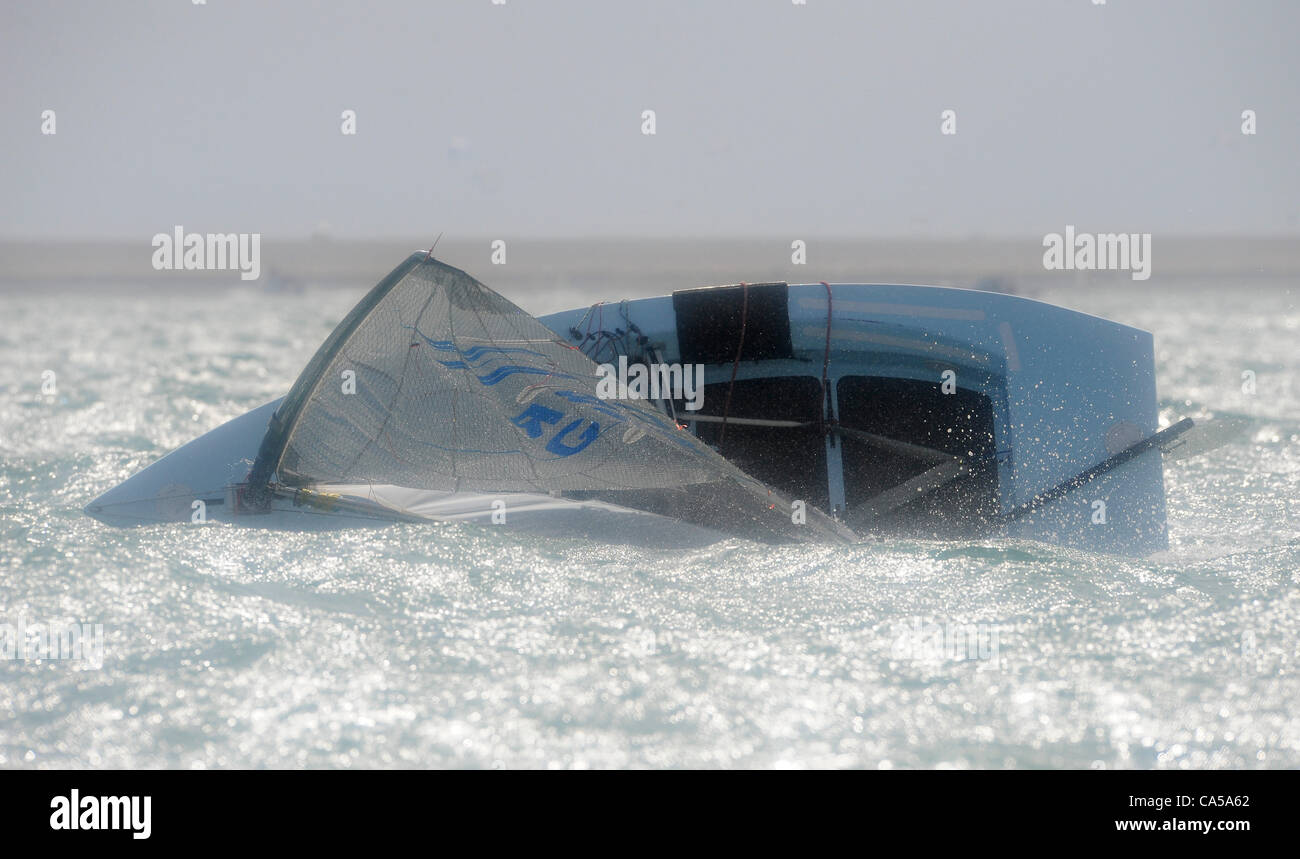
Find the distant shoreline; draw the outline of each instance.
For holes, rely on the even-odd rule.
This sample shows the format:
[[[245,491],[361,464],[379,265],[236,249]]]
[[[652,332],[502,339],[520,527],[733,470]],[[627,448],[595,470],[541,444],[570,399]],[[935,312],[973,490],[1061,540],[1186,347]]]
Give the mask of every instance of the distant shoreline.
[[[494,287],[540,282],[561,286],[608,281],[610,286],[660,284],[659,293],[689,286],[764,280],[855,282],[891,281],[945,283],[975,279],[1070,277],[1070,273],[1044,271],[1042,237],[981,239],[800,238],[807,244],[807,264],[791,264],[791,238],[721,239],[512,239],[507,235],[507,264],[495,266],[491,260],[491,238],[443,238],[436,251],[439,258],[463,268]],[[197,282],[240,286],[237,272],[154,271],[148,236],[136,241],[0,240],[0,281],[11,287],[24,283],[63,281],[157,283]],[[261,280],[243,285],[274,289],[333,281],[373,283],[412,251],[428,245],[429,239],[366,241],[323,239],[276,240],[264,235],[261,247]],[[1248,276],[1283,277],[1300,275],[1300,237],[1239,237],[1157,236],[1153,236],[1153,282],[1167,276]],[[1090,277],[1111,279],[1113,273],[1091,273]]]

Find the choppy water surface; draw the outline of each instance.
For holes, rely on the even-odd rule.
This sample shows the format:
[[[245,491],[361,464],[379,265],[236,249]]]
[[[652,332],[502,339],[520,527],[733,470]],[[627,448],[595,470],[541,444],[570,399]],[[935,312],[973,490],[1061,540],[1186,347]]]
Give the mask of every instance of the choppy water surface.
[[[533,540],[470,527],[398,526],[380,531],[289,533],[223,526],[111,529],[80,514],[86,501],[183,442],[281,393],[361,290],[272,295],[243,291],[158,295],[34,289],[0,294],[0,561],[0,622],[103,624],[103,662],[0,661],[0,767],[458,766],[1300,767],[1300,407],[1300,309],[1284,283],[1236,286],[1057,290],[1041,297],[1153,330],[1165,416],[1239,414],[1254,419],[1243,441],[1168,470],[1171,551],[1146,560],[1115,559],[1027,543],[874,542],[848,548],[774,549],[736,541],[680,552],[633,549],[574,540]],[[1256,373],[1256,396],[1241,392],[1244,370]],[[57,394],[40,394],[46,370],[53,371]]]

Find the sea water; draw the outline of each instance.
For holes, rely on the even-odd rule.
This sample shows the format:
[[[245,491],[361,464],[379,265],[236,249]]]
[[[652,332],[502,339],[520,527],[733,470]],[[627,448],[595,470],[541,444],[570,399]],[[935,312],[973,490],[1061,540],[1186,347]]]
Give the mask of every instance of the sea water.
[[[730,539],[704,549],[636,549],[575,539],[534,539],[477,526],[401,525],[379,530],[297,533],[214,524],[111,529],[80,512],[90,499],[191,438],[284,393],[316,347],[362,291],[310,287],[300,294],[267,294],[249,289],[171,290],[33,285],[0,293],[0,624],[99,629],[100,651],[0,655],[0,767],[1045,767],[1168,768],[1300,766],[1300,317],[1290,284],[1245,280],[1231,284],[1039,286],[1036,296],[1154,331],[1162,417],[1249,416],[1249,431],[1216,453],[1167,467],[1170,551],[1145,559],[1110,558],[1028,542],[869,541],[851,547],[773,548]]]

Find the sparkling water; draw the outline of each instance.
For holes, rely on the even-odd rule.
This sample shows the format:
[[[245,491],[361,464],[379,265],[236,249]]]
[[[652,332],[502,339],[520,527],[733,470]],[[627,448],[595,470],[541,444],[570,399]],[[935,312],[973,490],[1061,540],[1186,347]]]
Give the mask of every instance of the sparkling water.
[[[90,499],[191,438],[285,392],[314,350],[362,291],[310,288],[299,294],[265,294],[248,289],[172,291],[35,286],[0,293],[0,564],[0,624],[82,624],[101,630],[103,651],[78,658],[0,659],[0,767],[751,767],[1300,767],[1300,386],[1300,310],[1287,283],[1041,286],[1035,296],[1154,331],[1163,419],[1244,414],[1251,428],[1237,443],[1166,469],[1171,550],[1149,559],[1118,559],[1025,542],[868,541],[852,547],[774,548],[731,539],[703,549],[646,550],[575,539],[535,539],[473,526],[397,525],[385,529],[305,533],[216,525],[112,529],[81,514]]]

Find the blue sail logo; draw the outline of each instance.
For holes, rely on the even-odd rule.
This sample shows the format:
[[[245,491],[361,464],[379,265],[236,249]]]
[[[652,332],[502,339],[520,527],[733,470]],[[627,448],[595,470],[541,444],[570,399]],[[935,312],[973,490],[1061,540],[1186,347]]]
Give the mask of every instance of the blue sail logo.
[[[577,438],[575,444],[567,444],[564,439],[576,431],[583,422],[581,417],[570,422],[551,437],[546,446],[547,451],[561,457],[567,457],[579,453],[588,446],[600,435],[600,425],[592,420],[587,427]],[[513,424],[523,429],[530,438],[539,438],[543,433],[543,425],[557,425],[565,417],[564,413],[533,402],[512,420]]]

